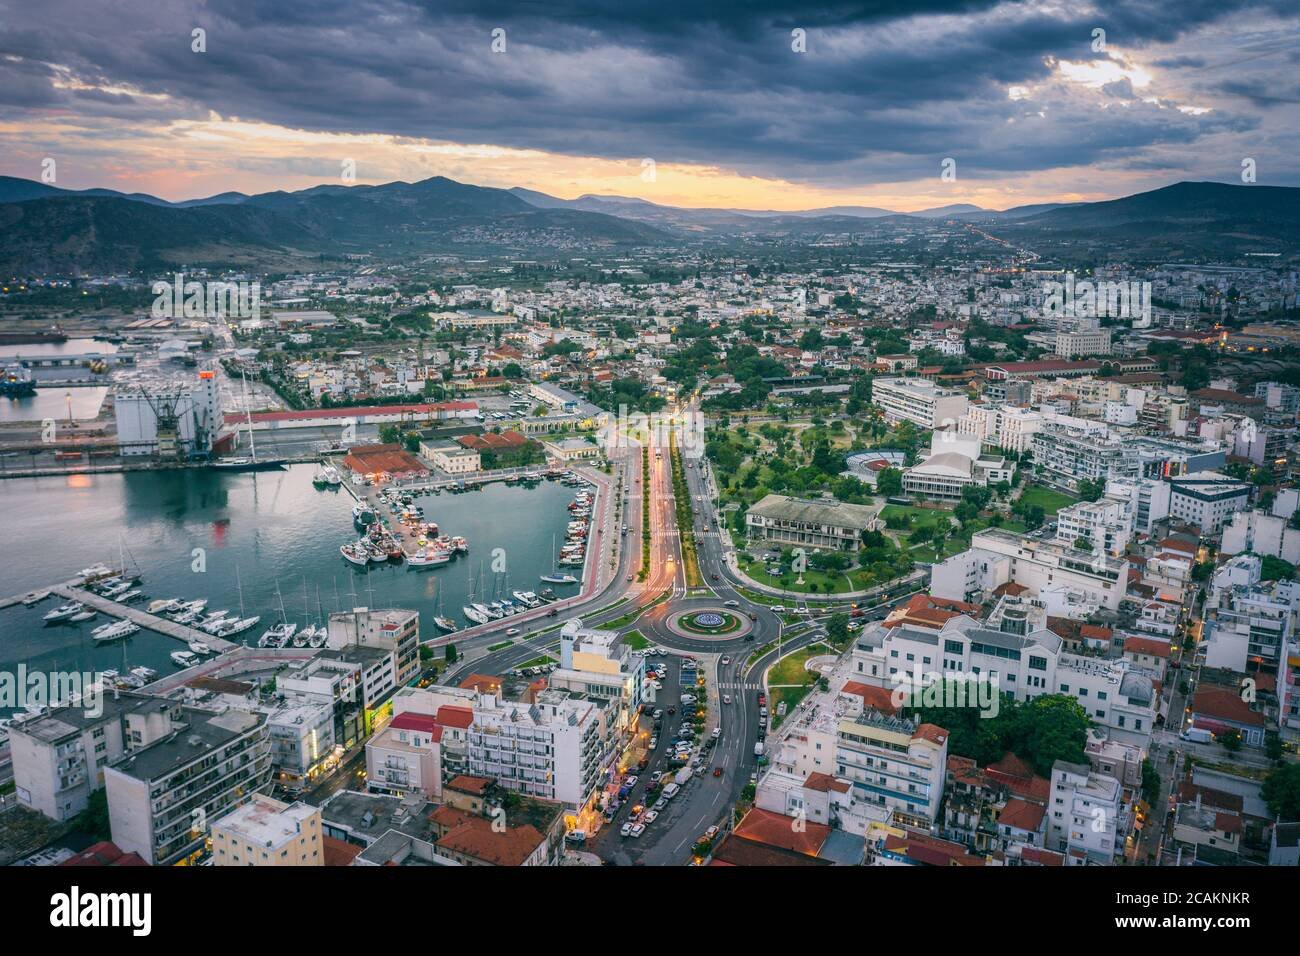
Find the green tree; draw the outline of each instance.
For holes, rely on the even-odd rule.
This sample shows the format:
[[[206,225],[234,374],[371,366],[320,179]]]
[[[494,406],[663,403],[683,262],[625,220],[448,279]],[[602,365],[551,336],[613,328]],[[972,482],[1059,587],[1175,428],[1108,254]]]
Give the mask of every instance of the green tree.
[[[902,474],[900,470],[890,467],[881,470],[877,475],[876,490],[879,494],[887,496],[896,496],[902,494]]]
[[[1279,819],[1286,822],[1300,821],[1300,764],[1286,763],[1272,771],[1262,784],[1261,795],[1272,813]]]
[[[849,621],[848,615],[842,612],[833,613],[827,620],[825,627],[829,641],[837,646],[847,641],[849,634],[848,625]]]
[[[446,663],[450,665],[454,663],[458,660],[458,653],[456,647],[452,642],[446,645],[444,655]]]

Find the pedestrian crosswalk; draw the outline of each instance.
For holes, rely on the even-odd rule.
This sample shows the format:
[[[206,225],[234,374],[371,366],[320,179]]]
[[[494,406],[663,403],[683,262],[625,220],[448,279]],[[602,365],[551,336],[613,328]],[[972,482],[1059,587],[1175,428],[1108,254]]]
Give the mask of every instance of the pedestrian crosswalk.
[[[762,685],[758,683],[733,682],[721,682],[717,685],[720,690],[762,690]]]

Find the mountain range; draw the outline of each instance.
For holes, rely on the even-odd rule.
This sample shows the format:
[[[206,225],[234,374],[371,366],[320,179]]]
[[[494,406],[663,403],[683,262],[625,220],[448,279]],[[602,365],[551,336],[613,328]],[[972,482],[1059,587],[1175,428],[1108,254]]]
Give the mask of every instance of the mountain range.
[[[253,195],[234,192],[180,202],[104,189],[68,190],[21,178],[0,177],[0,273],[9,276],[89,274],[205,264],[293,267],[324,255],[363,254],[406,256],[448,251],[515,252],[541,248],[611,248],[678,244],[684,240],[757,237],[796,239],[822,234],[913,228],[921,221],[951,220],[996,226],[1007,239],[1099,251],[1117,243],[1133,243],[1159,256],[1217,248],[1289,252],[1300,235],[1300,188],[1185,182],[1105,202],[1025,205],[998,211],[961,203],[907,213],[866,206],[839,206],[796,211],[682,208],[630,197],[587,195],[569,201],[532,190],[473,186],[442,177],[372,186],[321,185],[294,192],[277,191]]]

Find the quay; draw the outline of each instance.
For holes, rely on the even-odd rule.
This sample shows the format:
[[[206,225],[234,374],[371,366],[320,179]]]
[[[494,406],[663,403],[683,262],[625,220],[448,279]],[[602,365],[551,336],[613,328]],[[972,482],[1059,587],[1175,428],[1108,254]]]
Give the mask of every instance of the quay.
[[[184,642],[201,641],[218,655],[233,650],[240,645],[214,636],[202,631],[102,597],[80,587],[67,585],[55,585],[49,591],[68,600],[78,601],[114,617],[130,620],[141,627]]]

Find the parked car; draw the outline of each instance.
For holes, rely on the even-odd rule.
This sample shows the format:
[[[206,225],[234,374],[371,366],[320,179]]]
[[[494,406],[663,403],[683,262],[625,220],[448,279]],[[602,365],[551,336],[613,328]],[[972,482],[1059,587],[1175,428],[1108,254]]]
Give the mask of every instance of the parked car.
[[[633,838],[639,838],[644,832],[646,828],[644,824],[638,823],[631,826],[630,833]]]
[[[647,825],[654,822],[657,818],[658,812],[653,810],[649,810],[644,814],[643,823]]]
[[[708,828],[705,832],[704,837],[705,840],[711,840],[719,833],[719,826],[713,825]]]
[[[633,828],[633,824],[629,822],[623,824],[620,830],[620,835],[625,838],[630,836]]]
[[[662,779],[664,775],[662,771],[655,771],[651,776],[649,781],[653,784],[657,784]]]

